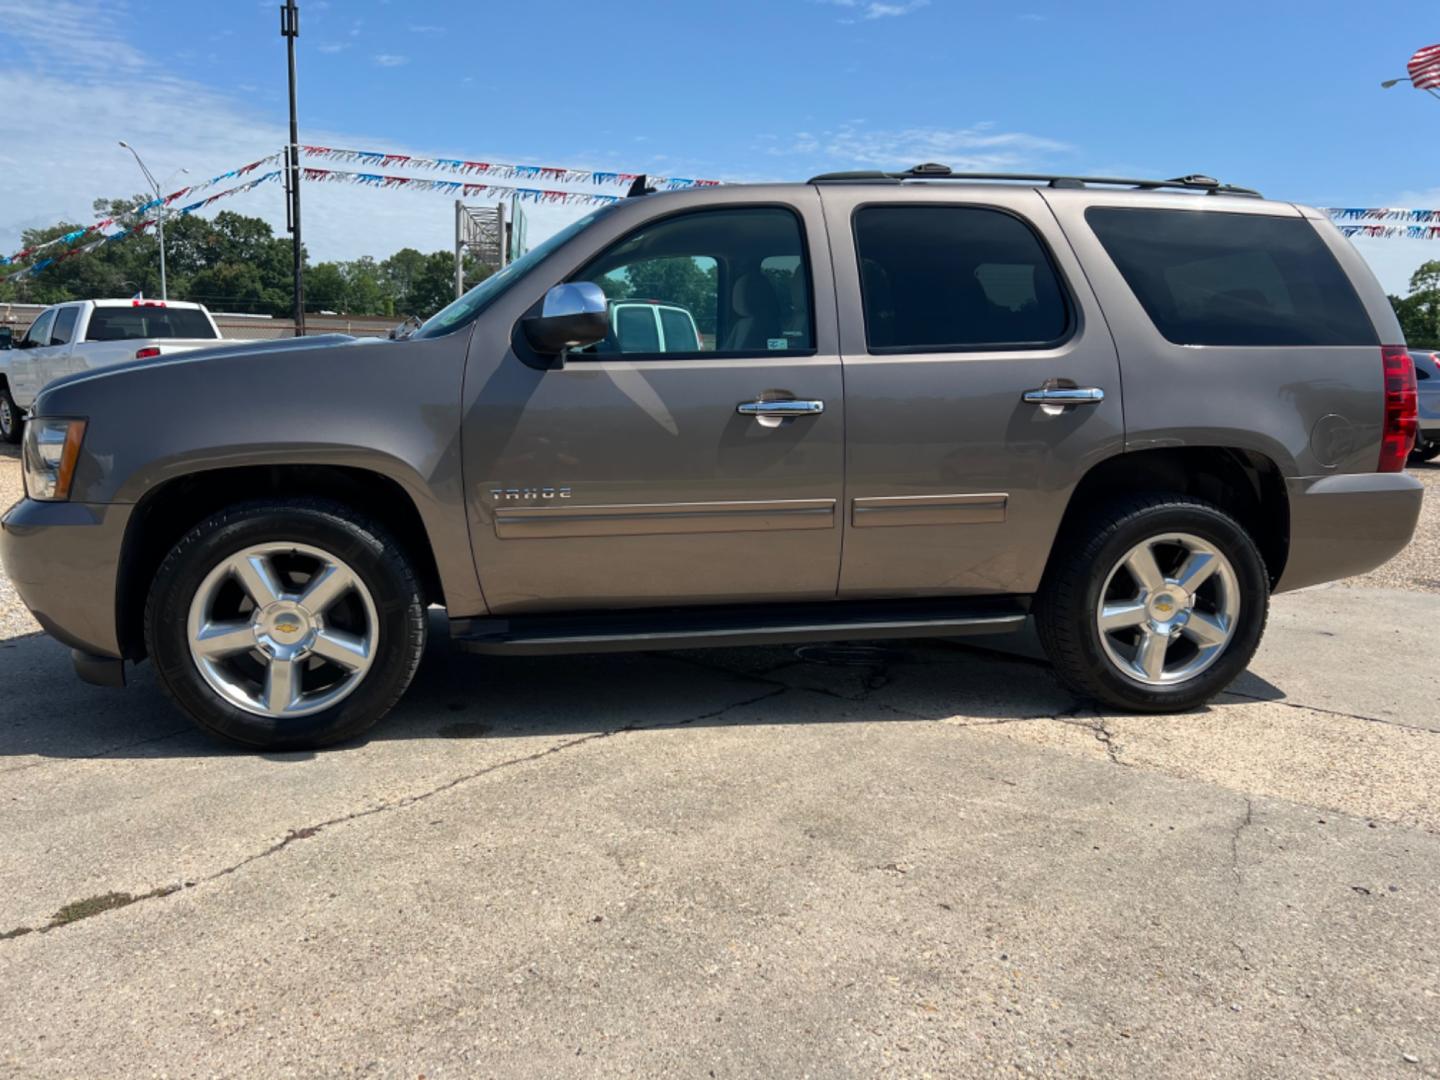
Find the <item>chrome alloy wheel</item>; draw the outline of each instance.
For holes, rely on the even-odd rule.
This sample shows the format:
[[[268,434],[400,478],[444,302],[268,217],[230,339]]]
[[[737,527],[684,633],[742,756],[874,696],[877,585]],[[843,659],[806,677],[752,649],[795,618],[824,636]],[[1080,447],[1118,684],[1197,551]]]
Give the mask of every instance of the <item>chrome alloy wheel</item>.
[[[10,398],[0,395],[0,434],[8,438],[13,432],[18,422],[18,409],[11,404]]]
[[[1133,547],[1108,574],[1096,612],[1102,647],[1109,658],[1124,675],[1149,687],[1179,684],[1200,674],[1218,660],[1234,636],[1240,612],[1240,591],[1237,576],[1229,560],[1212,544],[1189,533],[1169,533],[1152,537]]]
[[[288,543],[265,543],[244,548],[215,566],[198,587],[188,610],[188,640],[191,656],[208,685],[230,703],[247,712],[273,718],[306,716],[333,706],[355,692],[371,666],[379,643],[379,621],[372,596],[358,575],[340,559],[314,546]]]

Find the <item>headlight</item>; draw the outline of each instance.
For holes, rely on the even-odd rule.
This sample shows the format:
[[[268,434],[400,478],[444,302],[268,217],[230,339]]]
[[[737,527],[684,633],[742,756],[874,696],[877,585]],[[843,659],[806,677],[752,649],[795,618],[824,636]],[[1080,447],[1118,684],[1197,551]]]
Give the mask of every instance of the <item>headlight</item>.
[[[73,419],[32,418],[27,421],[22,452],[24,481],[27,495],[32,499],[48,501],[62,501],[68,499],[86,426],[86,420]]]

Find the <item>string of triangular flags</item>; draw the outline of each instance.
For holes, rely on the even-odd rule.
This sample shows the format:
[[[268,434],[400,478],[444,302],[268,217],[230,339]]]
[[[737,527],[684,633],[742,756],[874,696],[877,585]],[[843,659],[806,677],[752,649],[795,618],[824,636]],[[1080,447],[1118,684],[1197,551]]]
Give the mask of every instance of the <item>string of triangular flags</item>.
[[[381,174],[331,170],[306,166],[302,170],[304,181],[346,183],[373,187],[454,194],[464,198],[487,197],[507,198],[513,196],[528,202],[566,204],[605,205],[621,201],[621,196],[553,189],[527,188],[479,182],[452,181]]]
[[[142,215],[155,208],[165,206],[236,177],[247,175],[264,166],[279,161],[283,156],[283,152],[278,152],[237,169],[233,169],[207,180],[180,189],[166,196],[142,201],[115,212],[112,216],[85,228],[73,231],[30,248],[24,249],[8,257],[0,256],[0,266],[13,265],[53,246],[73,244],[91,234],[103,231],[118,220],[134,214]],[[242,185],[223,194],[233,194],[250,188]]]
[[[107,244],[142,234],[157,223],[158,218],[151,218],[66,250],[52,257],[40,259],[6,276],[5,281],[15,280],[35,275],[52,266],[77,256],[90,253]],[[279,179],[282,171],[274,170],[242,184],[187,205],[174,212],[174,216],[189,215],[222,199],[247,192],[263,184]],[[78,239],[111,225],[116,219],[111,218],[83,230],[78,230],[58,239],[63,242],[66,238]],[[134,209],[149,209],[167,200],[153,200]],[[27,254],[33,254],[58,242],[53,240],[30,250]],[[212,185],[208,183],[190,188],[190,193]],[[232,171],[231,176],[239,174]]]
[[[618,172],[608,172],[562,167],[501,163],[433,157],[308,145],[301,145],[301,156],[372,166],[378,168],[409,168],[425,171],[439,171],[463,175],[482,175],[509,180],[531,180],[550,183],[569,183],[629,187],[641,174]],[[720,180],[651,176],[647,174],[647,185],[663,190],[678,190],[695,187],[709,187],[721,184]]]

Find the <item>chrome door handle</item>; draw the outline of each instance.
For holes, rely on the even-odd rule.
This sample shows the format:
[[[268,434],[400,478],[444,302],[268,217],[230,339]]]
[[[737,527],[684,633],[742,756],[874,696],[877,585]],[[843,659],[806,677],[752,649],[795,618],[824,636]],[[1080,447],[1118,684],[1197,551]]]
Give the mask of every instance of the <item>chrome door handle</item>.
[[[816,415],[824,413],[824,402],[819,400],[789,400],[750,401],[738,404],[736,410],[738,414],[760,418],[785,418]]]
[[[1095,387],[1044,387],[1025,391],[1021,397],[1026,404],[1047,405],[1094,405],[1103,402],[1105,395],[1103,389]]]

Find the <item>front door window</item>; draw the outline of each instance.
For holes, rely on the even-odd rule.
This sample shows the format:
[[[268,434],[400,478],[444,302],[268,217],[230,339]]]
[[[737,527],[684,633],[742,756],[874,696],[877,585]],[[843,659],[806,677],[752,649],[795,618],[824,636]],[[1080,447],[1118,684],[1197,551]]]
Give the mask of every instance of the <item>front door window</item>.
[[[628,359],[707,355],[750,356],[783,353],[803,355],[813,352],[810,276],[799,221],[792,211],[773,207],[723,209],[683,214],[653,223],[619,241],[574,276],[574,280],[595,282],[604,290],[611,309],[611,335],[575,358],[624,355]]]

